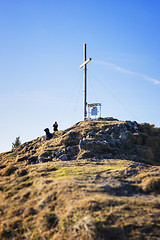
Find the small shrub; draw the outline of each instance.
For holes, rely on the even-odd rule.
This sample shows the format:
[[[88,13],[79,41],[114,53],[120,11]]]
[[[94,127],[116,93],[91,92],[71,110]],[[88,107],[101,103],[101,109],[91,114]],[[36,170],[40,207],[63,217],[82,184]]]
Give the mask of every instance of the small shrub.
[[[40,218],[38,222],[38,225],[41,225],[45,230],[49,230],[54,228],[56,227],[58,223],[58,219],[55,213],[53,212],[44,212],[42,216]]]
[[[48,230],[49,229],[53,228],[57,225],[58,221],[57,216],[53,213],[49,213],[45,215],[44,218],[44,222]]]
[[[15,176],[18,177],[24,176],[28,174],[28,171],[25,169],[20,169],[19,171],[19,169],[15,172]]]
[[[75,233],[80,234],[86,239],[87,236],[87,239],[94,239],[95,235],[95,226],[94,221],[91,216],[87,215],[88,216],[85,216],[77,222],[76,223],[74,226],[74,229]]]
[[[149,178],[145,178],[142,182],[142,188],[144,192],[149,193],[153,192],[160,193],[160,177],[147,177]]]
[[[5,168],[2,172],[2,175],[5,176],[9,176],[14,173],[17,169],[18,168],[12,165],[9,165],[9,166]]]
[[[13,149],[21,145],[20,136],[18,137],[16,137],[16,139],[12,144],[12,149]]]
[[[36,210],[32,207],[26,209],[24,214],[26,215],[24,216],[36,215],[37,214],[37,210]]]

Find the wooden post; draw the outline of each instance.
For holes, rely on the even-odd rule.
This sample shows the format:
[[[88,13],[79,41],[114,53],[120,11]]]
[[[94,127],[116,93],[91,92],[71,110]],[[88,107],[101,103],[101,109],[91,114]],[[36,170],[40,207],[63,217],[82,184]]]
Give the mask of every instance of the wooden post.
[[[83,96],[84,104],[83,102],[84,106],[84,122],[86,120],[87,116],[87,109],[86,111],[87,105],[87,77],[86,70],[87,72],[86,63],[84,66],[84,83]],[[86,44],[83,44],[84,54],[84,63],[86,60]]]
[[[84,116],[84,120],[88,119],[87,118],[87,69],[86,65],[91,61],[91,58],[90,58],[86,60],[86,44],[83,44],[84,57],[84,61],[80,66],[80,68],[84,68],[83,83],[84,81],[83,86],[84,84],[83,89],[83,100]]]

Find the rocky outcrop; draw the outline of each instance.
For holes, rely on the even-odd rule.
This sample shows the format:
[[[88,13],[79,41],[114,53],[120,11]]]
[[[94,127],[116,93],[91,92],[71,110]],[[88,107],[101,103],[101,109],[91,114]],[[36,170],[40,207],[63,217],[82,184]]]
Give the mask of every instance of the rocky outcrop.
[[[124,159],[124,158],[138,161],[139,159],[143,161],[148,163],[152,163],[153,161],[160,162],[160,129],[148,124],[139,124],[134,121],[127,121],[123,122],[116,119],[110,119],[105,118],[100,120],[93,120],[84,122],[80,122],[74,125],[73,127],[61,132],[59,132],[50,140],[44,141],[42,137],[27,143],[22,144],[22,145],[15,149],[16,158],[16,162],[24,162],[27,164],[35,164],[43,162],[52,161],[58,160],[67,161],[84,158],[89,158],[94,157],[98,159],[107,158],[115,158]]]

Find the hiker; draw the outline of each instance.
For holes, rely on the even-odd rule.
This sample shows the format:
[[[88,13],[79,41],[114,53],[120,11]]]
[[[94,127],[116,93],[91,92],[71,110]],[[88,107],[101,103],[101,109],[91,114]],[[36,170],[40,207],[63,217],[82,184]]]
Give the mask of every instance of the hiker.
[[[44,129],[44,130],[46,134],[46,136],[45,140],[50,140],[53,136],[50,132],[48,128]]]
[[[56,121],[55,122],[53,125],[53,127],[54,131],[58,131],[58,125]]]

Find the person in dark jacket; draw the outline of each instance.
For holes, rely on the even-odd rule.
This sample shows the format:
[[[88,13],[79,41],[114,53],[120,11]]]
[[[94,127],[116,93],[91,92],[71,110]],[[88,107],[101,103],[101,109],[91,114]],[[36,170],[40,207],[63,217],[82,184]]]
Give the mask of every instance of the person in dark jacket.
[[[46,136],[45,140],[50,140],[53,136],[50,132],[48,128],[44,129],[44,130],[46,134]]]
[[[55,122],[53,125],[53,129],[54,131],[58,131],[58,125],[56,121]]]

